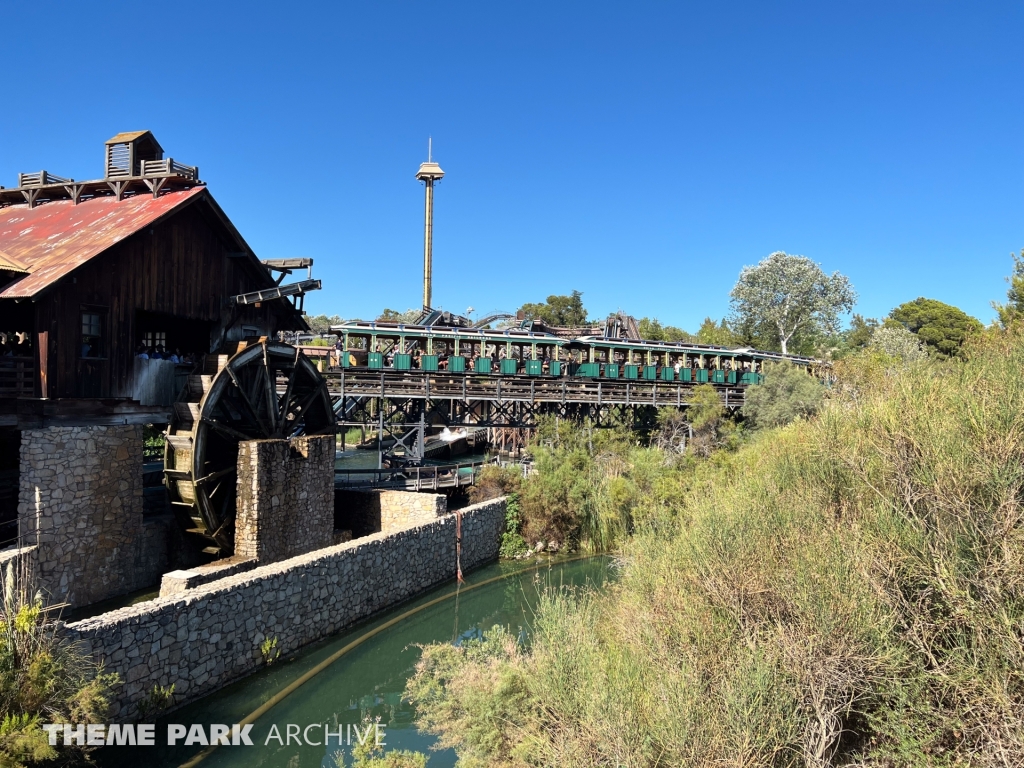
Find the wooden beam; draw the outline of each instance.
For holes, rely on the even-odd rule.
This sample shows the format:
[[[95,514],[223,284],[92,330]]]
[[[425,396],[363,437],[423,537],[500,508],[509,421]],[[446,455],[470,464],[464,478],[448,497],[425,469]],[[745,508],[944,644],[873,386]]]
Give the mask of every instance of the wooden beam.
[[[146,185],[151,191],[154,198],[158,197],[160,191],[167,182],[167,177],[153,179],[145,178],[143,180]]]

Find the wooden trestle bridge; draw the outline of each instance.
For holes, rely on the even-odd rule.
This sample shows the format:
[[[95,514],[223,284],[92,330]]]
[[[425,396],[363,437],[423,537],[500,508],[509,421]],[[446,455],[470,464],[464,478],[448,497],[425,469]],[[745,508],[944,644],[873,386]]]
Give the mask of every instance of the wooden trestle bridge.
[[[564,377],[552,379],[422,371],[368,370],[341,370],[324,374],[339,427],[413,427],[425,422],[427,426],[467,426],[529,429],[536,427],[540,417],[546,415],[577,419],[589,418],[599,425],[624,419],[639,426],[652,422],[654,412],[661,407],[686,408],[697,384],[683,381],[608,380]],[[712,384],[718,391],[725,407],[733,410],[744,403],[744,387],[726,384]]]
[[[470,339],[472,329],[460,333],[458,354],[475,344],[474,355],[436,353],[442,342],[427,336],[426,354],[405,337],[390,354],[374,337],[360,349],[345,349],[341,368],[323,373],[297,347],[265,339],[241,343],[234,354],[207,355],[202,368],[190,375],[168,426],[163,470],[172,501],[190,532],[205,538],[209,554],[222,555],[232,550],[238,445],[240,441],[335,433],[354,426],[375,431],[379,457],[377,470],[344,471],[335,479],[338,487],[353,485],[433,490],[473,484],[479,465],[431,466],[424,461],[446,428],[468,442],[482,429],[522,436],[538,426],[543,416],[592,421],[595,425],[628,424],[645,429],[656,425],[659,408],[686,409],[698,386],[714,387],[726,409],[742,407],[747,386],[758,382],[768,353],[708,347],[608,340],[566,341],[550,335],[510,335],[495,354],[496,331]]]

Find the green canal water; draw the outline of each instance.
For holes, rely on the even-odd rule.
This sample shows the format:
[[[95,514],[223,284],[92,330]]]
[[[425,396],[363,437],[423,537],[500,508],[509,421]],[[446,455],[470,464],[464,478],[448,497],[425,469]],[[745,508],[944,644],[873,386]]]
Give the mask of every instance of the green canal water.
[[[480,636],[495,625],[502,625],[528,639],[534,607],[543,588],[567,585],[602,587],[610,576],[608,558],[598,557],[576,560],[547,559],[540,568],[526,570],[526,563],[498,563],[469,573],[458,596],[436,602],[386,628],[338,658],[255,720],[250,736],[255,746],[221,746],[203,756],[203,746],[166,746],[167,723],[211,725],[239,723],[286,688],[358,638],[418,607],[457,591],[451,582],[277,663],[194,704],[178,709],[156,723],[156,747],[108,747],[95,754],[99,768],[121,768],[144,765],[148,768],[170,768],[189,763],[207,768],[335,768],[338,750],[345,753],[346,764],[350,763],[350,750],[333,739],[330,746],[282,745],[275,738],[264,744],[275,723],[284,739],[289,725],[329,724],[333,733],[379,717],[388,749],[414,749],[429,754],[428,768],[452,768],[457,760],[452,750],[429,751],[436,739],[414,727],[412,708],[402,700],[402,692],[419,654],[418,644],[441,642],[457,643]],[[322,727],[310,730],[310,739],[322,741]],[[504,575],[509,576],[464,592],[466,588]]]

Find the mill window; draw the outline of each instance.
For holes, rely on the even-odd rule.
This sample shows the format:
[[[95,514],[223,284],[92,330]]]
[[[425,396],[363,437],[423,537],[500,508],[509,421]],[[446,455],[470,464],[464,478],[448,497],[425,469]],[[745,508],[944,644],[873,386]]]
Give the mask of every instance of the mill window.
[[[166,332],[162,331],[146,331],[143,335],[143,345],[148,348],[162,347],[166,348]]]
[[[98,358],[104,356],[103,332],[103,317],[99,312],[91,311],[82,311],[81,316],[81,358]]]

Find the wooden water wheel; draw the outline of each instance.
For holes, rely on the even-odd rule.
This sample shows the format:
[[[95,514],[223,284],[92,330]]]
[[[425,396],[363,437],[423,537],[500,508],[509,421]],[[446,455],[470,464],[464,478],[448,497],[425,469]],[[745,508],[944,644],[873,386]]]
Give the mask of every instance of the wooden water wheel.
[[[207,355],[201,374],[190,375],[184,397],[175,403],[173,418],[168,427],[165,451],[165,480],[175,511],[189,532],[205,538],[204,552],[221,557],[233,552],[238,444],[242,440],[291,438],[296,435],[332,434],[336,427],[327,385],[315,366],[296,348],[285,343],[262,341],[246,347],[234,355]]]

